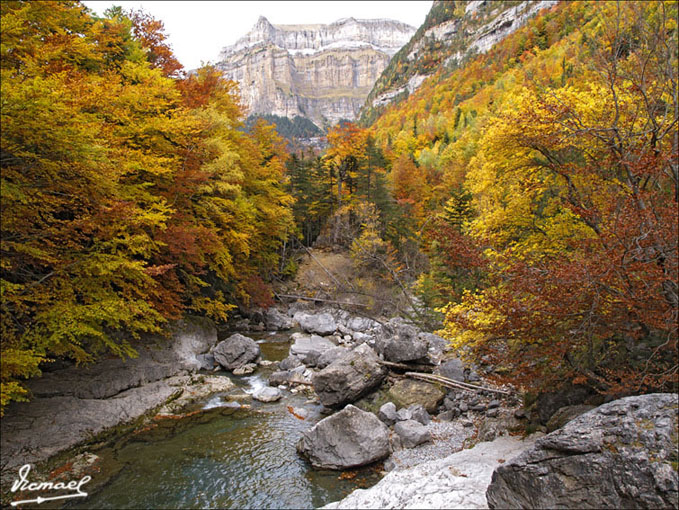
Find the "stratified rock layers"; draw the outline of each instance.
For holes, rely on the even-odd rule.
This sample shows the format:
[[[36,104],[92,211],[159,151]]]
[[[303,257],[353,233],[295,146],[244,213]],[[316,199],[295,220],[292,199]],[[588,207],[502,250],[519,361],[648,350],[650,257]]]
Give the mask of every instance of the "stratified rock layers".
[[[321,126],[335,123],[341,119],[355,119],[369,92],[394,53],[410,39],[416,29],[406,24],[390,20],[369,20],[343,19],[328,25],[273,25],[261,16],[259,21],[247,35],[222,51],[218,65],[225,77],[239,83],[243,103],[249,114],[272,114],[289,117],[304,116]]]

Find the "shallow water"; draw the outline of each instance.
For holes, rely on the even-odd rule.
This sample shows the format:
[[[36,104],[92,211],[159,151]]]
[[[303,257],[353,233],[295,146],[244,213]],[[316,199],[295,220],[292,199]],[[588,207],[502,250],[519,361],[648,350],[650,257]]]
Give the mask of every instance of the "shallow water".
[[[254,401],[250,410],[233,410],[227,415],[220,414],[218,409],[224,402],[221,395],[214,395],[200,406],[209,410],[203,423],[191,423],[167,437],[141,441],[129,438],[118,447],[99,454],[108,457],[117,474],[102,488],[83,501],[74,503],[74,508],[313,508],[340,499],[359,486],[366,487],[375,484],[380,478],[373,468],[359,471],[353,479],[340,479],[340,472],[315,470],[296,454],[295,445],[302,432],[321,419],[320,406],[308,402],[304,394],[291,394],[286,391],[283,399],[277,403],[265,404]],[[286,336],[260,334],[263,359],[279,360],[287,355],[289,345]],[[265,384],[270,370],[261,370],[250,376],[232,378],[242,392],[248,393]],[[287,406],[304,409],[308,416],[304,421],[288,412]]]

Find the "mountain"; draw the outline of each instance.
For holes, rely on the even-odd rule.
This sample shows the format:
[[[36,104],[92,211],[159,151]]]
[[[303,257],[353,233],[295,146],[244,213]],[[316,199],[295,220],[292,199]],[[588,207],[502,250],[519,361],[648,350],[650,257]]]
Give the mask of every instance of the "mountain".
[[[287,117],[303,116],[311,120],[320,127],[331,125],[342,119],[354,120],[373,86],[393,55],[415,34],[415,29],[407,24],[387,19],[369,20],[346,18],[327,25],[273,25],[264,17],[260,17],[254,27],[233,45],[223,48],[217,66],[226,77],[239,83],[243,102],[250,114],[272,114]]]
[[[361,114],[362,123],[368,124],[391,104],[400,101],[416,90],[426,78],[440,70],[449,73],[477,54],[485,53],[498,42],[521,27],[541,10],[556,4],[556,0],[525,1],[507,0],[497,0],[449,1],[435,0],[423,24],[394,57],[376,82],[367,99]]]

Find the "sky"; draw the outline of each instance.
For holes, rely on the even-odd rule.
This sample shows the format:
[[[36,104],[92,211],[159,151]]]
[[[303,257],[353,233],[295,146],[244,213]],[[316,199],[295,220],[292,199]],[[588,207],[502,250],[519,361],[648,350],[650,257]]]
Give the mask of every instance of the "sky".
[[[377,18],[388,18],[404,22],[417,28],[422,24],[432,4],[432,0],[398,1],[345,1],[153,1],[137,0],[133,1],[85,0],[84,4],[99,15],[112,5],[119,5],[126,9],[142,9],[163,22],[169,43],[178,59],[187,70],[199,67],[202,63],[215,62],[222,48],[234,43],[251,29],[261,14],[274,24],[330,23],[338,19],[350,17],[366,19]]]

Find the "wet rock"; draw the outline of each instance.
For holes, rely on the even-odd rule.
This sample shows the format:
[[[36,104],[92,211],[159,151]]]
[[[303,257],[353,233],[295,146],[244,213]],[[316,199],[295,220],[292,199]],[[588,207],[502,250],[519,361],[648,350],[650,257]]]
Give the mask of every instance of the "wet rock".
[[[302,330],[308,333],[314,333],[320,335],[328,335],[334,333],[337,329],[337,324],[333,316],[329,313],[313,314],[303,312],[299,312],[294,315],[293,319],[297,322]]]
[[[393,425],[398,419],[397,415],[396,406],[392,402],[388,402],[381,406],[377,415],[379,419],[389,426]]]
[[[269,402],[273,402],[281,399],[282,395],[281,391],[277,388],[269,386],[256,390],[252,395],[252,398],[259,401],[268,403]]]
[[[264,313],[263,316],[264,323],[267,329],[272,331],[283,330],[287,330],[292,328],[294,323],[290,318],[282,314],[280,311],[273,307],[269,307]]]
[[[414,361],[426,358],[428,351],[427,341],[419,336],[419,331],[416,327],[403,323],[401,320],[393,319],[383,326],[381,335],[376,339],[376,348],[377,352],[383,355],[386,360],[394,362]]]
[[[386,458],[391,452],[389,441],[389,429],[374,414],[363,411],[352,405],[347,405],[344,409],[322,420],[310,429],[304,432],[297,445],[298,452],[308,458],[312,465],[317,468],[340,470],[369,464]]]
[[[486,411],[486,406],[482,404],[477,404],[470,407],[470,408],[472,411],[479,412],[481,413]]]
[[[256,342],[250,338],[237,333],[216,345],[213,351],[214,358],[222,367],[228,370],[233,370],[256,360],[260,354],[260,349]]]
[[[595,406],[589,405],[577,405],[573,406],[568,406],[561,408],[553,414],[547,423],[546,427],[548,432],[552,432],[562,427],[569,422],[581,415],[595,408]]]
[[[386,377],[387,371],[379,362],[377,355],[369,346],[362,344],[341,358],[335,361],[314,375],[312,381],[314,389],[318,395],[321,403],[327,407],[339,407],[356,400],[381,384]]]
[[[412,420],[415,420],[423,425],[427,425],[431,422],[431,418],[429,414],[421,404],[413,404],[408,408],[411,413]]]
[[[679,406],[676,394],[650,394],[623,398],[603,405],[574,419],[562,428],[537,440],[533,447],[496,469],[486,494],[490,508],[671,508],[679,505],[679,476],[672,462],[676,462],[678,414]]]
[[[414,420],[407,420],[396,423],[394,427],[394,431],[399,437],[404,448],[412,448],[418,445],[431,440],[431,435],[427,427]]]
[[[389,390],[388,394],[391,400],[400,407],[406,407],[412,404],[422,404],[427,411],[431,413],[435,412],[438,406],[442,401],[445,394],[439,387],[422,381],[418,381],[411,379],[403,379],[396,382]]]

